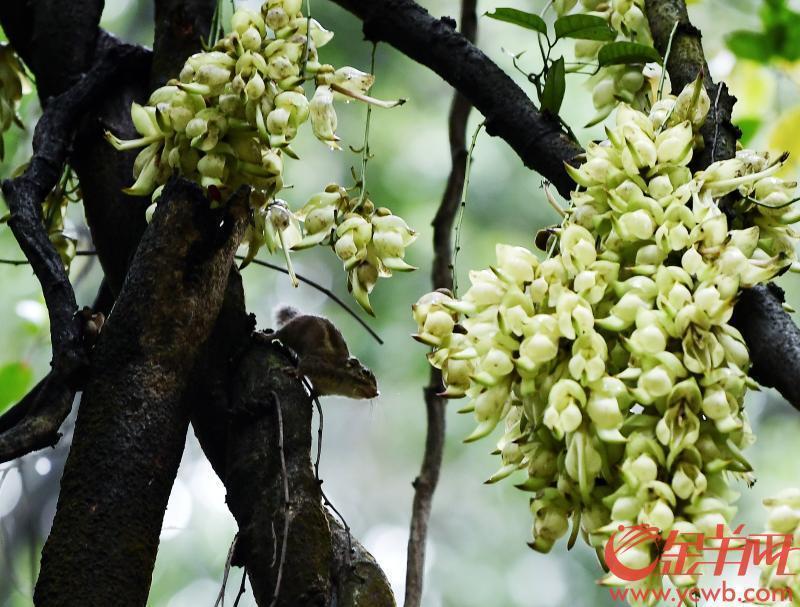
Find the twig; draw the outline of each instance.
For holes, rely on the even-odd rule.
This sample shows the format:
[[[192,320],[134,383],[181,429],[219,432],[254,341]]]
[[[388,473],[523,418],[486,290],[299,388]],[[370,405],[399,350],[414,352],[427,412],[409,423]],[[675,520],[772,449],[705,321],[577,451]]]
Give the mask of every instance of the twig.
[[[284,525],[281,552],[273,597],[270,607],[274,607],[277,603],[279,595],[287,549],[290,517],[290,504],[289,483],[284,448],[284,434],[282,413],[279,399],[277,393],[272,392],[274,402],[276,407],[278,438],[278,447],[280,459],[284,496]]]
[[[459,215],[455,231],[455,244],[452,255],[452,272],[453,292],[457,294],[457,278],[456,263],[458,255],[460,251],[461,230],[467,202],[467,197],[469,185],[469,179],[472,166],[474,149],[477,141],[477,138],[484,126],[486,122],[481,122],[474,131],[469,149],[467,153],[466,166],[464,173],[462,191],[459,207]]]
[[[327,497],[322,488],[323,481],[320,476],[320,467],[322,448],[324,421],[323,410],[320,401],[308,379],[304,376],[302,381],[311,398],[312,398],[319,416],[319,422],[317,436],[317,445],[315,461],[314,463],[315,477],[318,484],[323,503],[333,511],[341,521],[347,534],[348,542],[348,561],[352,552],[352,539],[349,526],[344,517]]]
[[[419,607],[421,603],[424,578],[426,543],[433,498],[441,470],[445,438],[445,426],[446,400],[439,396],[442,389],[441,372],[431,368],[429,383],[424,391],[427,419],[427,431],[425,449],[420,471],[413,484],[415,489],[408,545],[405,593],[405,607]],[[452,166],[445,191],[433,222],[434,259],[431,274],[433,288],[454,289],[454,262],[451,243],[454,222],[466,184],[468,153],[466,147],[467,125],[472,106],[469,99],[457,91],[453,98],[449,119],[449,136]],[[461,32],[469,43],[474,42],[477,30],[476,0],[461,0]]]
[[[716,162],[716,153],[719,134],[719,122],[716,118],[718,112],[720,97],[722,90],[722,83],[718,83],[714,102],[713,111],[715,126],[711,155],[711,163]]]
[[[674,38],[678,28],[679,22],[680,21],[676,20],[669,37],[669,39],[664,57],[664,63],[659,81],[657,96],[657,101],[661,101],[663,94],[663,87],[665,83],[667,74],[666,65],[668,62],[671,54]]]
[[[65,384],[53,370],[15,405],[0,416],[0,463],[12,460],[37,450],[50,446],[54,446],[60,437],[59,428],[70,412],[76,390]]]
[[[320,493],[324,505],[333,511],[341,522],[347,535],[348,552],[347,557],[348,564],[349,563],[352,555],[353,548],[351,531],[349,525],[344,517],[329,499],[321,487],[321,480],[320,482]]]
[[[382,339],[358,314],[334,293],[316,282],[297,273],[297,279],[322,293],[328,297],[338,305],[359,323],[381,346],[385,343]],[[280,266],[262,260],[254,259],[249,263],[271,269],[288,275],[289,271]],[[16,266],[29,265],[28,260],[4,259],[0,259],[0,264]],[[96,251],[87,250],[89,251],[76,251],[75,256],[93,256],[97,255]],[[235,259],[243,260],[245,256],[237,255]]]
[[[322,484],[319,471],[321,459],[324,420],[323,411],[320,401],[313,387],[307,377],[301,378],[304,385],[314,403],[319,416],[319,422],[317,436],[317,444],[316,455],[314,465],[315,473],[315,477],[318,483]]]
[[[229,548],[224,568],[223,579],[220,591],[214,604],[214,607],[224,607],[224,599],[228,578],[230,573],[231,565],[238,538],[238,533],[234,538]]]
[[[327,296],[343,309],[359,323],[379,344],[384,345],[383,341],[377,333],[367,325],[365,321],[358,316],[358,314],[349,307],[337,296],[331,291],[318,283],[297,273],[298,280],[312,287]],[[250,263],[275,270],[285,274],[289,274],[286,269],[272,263],[256,259],[252,259]],[[245,258],[237,254],[236,259],[241,260]]]
[[[361,189],[356,208],[360,208],[366,200],[367,193],[366,184],[367,165],[370,157],[369,138],[369,134],[372,111],[372,104],[367,103],[364,137],[362,152],[362,162],[360,179],[361,183],[360,188]],[[375,69],[375,59],[377,47],[377,43],[373,43],[371,53],[370,72],[374,77]],[[366,93],[370,92],[367,89]]]
[[[245,593],[246,589],[246,585],[247,575],[246,569],[243,568],[242,573],[242,577],[240,587],[236,598],[233,607],[238,607],[239,603],[241,599]]]

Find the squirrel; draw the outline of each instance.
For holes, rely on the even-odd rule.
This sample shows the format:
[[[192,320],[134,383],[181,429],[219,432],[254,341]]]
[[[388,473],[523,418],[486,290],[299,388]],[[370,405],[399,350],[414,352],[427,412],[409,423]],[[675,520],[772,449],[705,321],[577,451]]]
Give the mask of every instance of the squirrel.
[[[337,395],[357,399],[370,399],[379,395],[376,379],[372,371],[360,362],[357,358],[350,356],[348,347],[339,329],[329,320],[320,316],[303,314],[294,308],[286,306],[277,310],[276,319],[279,328],[268,335],[291,350],[298,357],[298,371],[309,379],[317,395]]]

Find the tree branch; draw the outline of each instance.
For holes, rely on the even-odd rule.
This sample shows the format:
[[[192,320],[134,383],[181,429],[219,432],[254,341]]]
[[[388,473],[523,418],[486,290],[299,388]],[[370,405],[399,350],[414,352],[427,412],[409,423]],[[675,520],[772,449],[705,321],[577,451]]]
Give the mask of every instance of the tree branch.
[[[364,33],[367,39],[374,42],[386,41],[408,56],[431,69],[464,95],[473,106],[486,117],[486,131],[505,140],[528,167],[536,171],[553,183],[563,197],[567,198],[574,185],[564,169],[564,162],[576,162],[576,157],[584,151],[563,132],[557,120],[538,111],[530,99],[512,79],[463,35],[454,31],[454,21],[449,18],[436,19],[412,0],[332,0],[364,21]]]
[[[439,479],[445,440],[446,414],[446,400],[438,395],[443,389],[441,371],[431,367],[429,383],[424,392],[427,417],[427,431],[424,455],[420,473],[414,482],[415,494],[413,502],[407,558],[405,597],[404,607],[419,607],[422,601],[427,533],[434,493]],[[452,235],[454,222],[463,193],[467,159],[466,136],[471,104],[465,95],[458,91],[454,95],[449,117],[449,134],[451,158],[451,170],[443,197],[433,223],[434,258],[431,276],[433,289],[453,289],[453,254]],[[476,0],[461,0],[461,33],[470,44],[474,43],[477,29]]]
[[[433,70],[464,95],[487,119],[487,131],[504,139],[528,167],[538,172],[554,184],[562,196],[567,197],[575,185],[564,171],[563,163],[572,161],[584,151],[559,130],[557,123],[538,112],[522,90],[489,59],[462,36],[454,32],[448,19],[436,20],[412,0],[332,0],[364,21],[364,34],[371,41],[386,41],[411,58]],[[668,67],[674,87],[693,80],[702,68],[707,79],[706,86],[712,101],[717,100],[717,89],[708,75],[698,32],[689,22],[683,0],[647,0],[648,17],[657,47],[663,54],[676,19],[679,26]],[[735,101],[722,84],[719,99],[703,132],[706,145],[697,162],[710,162],[711,158],[722,159],[734,153],[738,129],[730,123],[730,109]],[[800,328],[783,323],[790,329],[778,343],[768,344],[788,357],[800,346]],[[753,356],[754,373],[774,385],[786,385],[793,377],[777,382],[775,370],[762,368],[762,362]],[[738,328],[751,337],[748,345],[754,353],[760,350],[759,335],[740,324]],[[796,408],[800,408],[800,401],[784,394]]]
[[[4,463],[40,449],[54,446],[61,437],[59,429],[71,410],[75,394],[75,390],[64,384],[55,373],[51,372],[44,378],[18,403],[0,417],[0,463]]]
[[[334,557],[332,575],[338,607],[395,607],[395,601],[389,582],[376,560],[356,539],[351,537],[341,524],[327,509],[325,513],[331,530]]]
[[[233,385],[225,482],[227,491],[227,503],[239,526],[239,538],[233,564],[246,566],[257,604],[261,606],[326,605],[330,595],[331,538],[310,460],[312,405],[300,381],[286,372],[294,367],[288,357],[272,345],[269,338],[256,335],[246,353],[239,359]],[[278,453],[280,439],[274,402],[276,398],[283,421],[283,454]],[[290,502],[288,506],[284,503],[284,477],[280,463],[281,455],[285,456]],[[278,575],[281,570],[283,575],[278,588]]]
[[[140,606],[146,603],[162,520],[182,452],[190,413],[182,399],[195,358],[210,333],[221,305],[227,277],[248,219],[247,191],[239,191],[223,209],[211,210],[199,186],[175,178],[166,186],[154,217],[143,238],[124,285],[93,353],[91,374],[80,407],[73,443],[63,476],[56,517],[42,556],[42,569],[36,589],[35,604],[53,606],[74,604],[76,596],[87,607],[114,605]]]
[[[240,528],[233,564],[245,565],[257,603],[261,606],[336,605],[340,607],[393,607],[394,600],[385,577],[370,555],[359,546],[351,557],[348,543],[336,527],[332,536],[330,519],[321,502],[322,494],[311,463],[311,440],[312,404],[287,354],[266,335],[255,334],[245,352],[238,361],[233,382],[224,479],[228,505]],[[288,507],[284,496],[288,482]]]
[[[665,55],[671,34],[677,22],[677,26],[666,66],[672,83],[673,92],[677,94],[702,73],[705,87],[712,102],[712,106],[701,132],[705,143],[704,150],[693,159],[693,166],[699,169],[705,168],[714,161],[733,157],[736,150],[736,143],[741,136],[741,132],[731,121],[732,109],[736,99],[729,94],[727,87],[724,83],[715,84],[711,78],[701,43],[701,33],[689,20],[684,0],[646,0],[645,7],[655,47],[661,54]]]
[[[217,0],[155,0],[155,28],[153,62],[150,83],[151,89],[158,88],[171,78],[175,78],[180,72],[187,57],[201,50],[203,39],[208,37],[209,27],[217,4]]]
[[[32,32],[30,66],[37,75],[37,86],[39,95],[43,102],[69,88],[78,76],[89,69],[95,56],[95,47],[100,33],[99,24],[104,5],[104,0],[75,0],[68,2],[61,0],[36,0],[33,4],[33,28]]]
[[[41,204],[60,178],[78,121],[100,91],[108,87],[118,78],[119,70],[141,61],[146,53],[142,48],[121,43],[109,35],[103,35],[98,45],[98,58],[91,70],[46,108],[35,130],[33,142],[34,154],[22,176],[3,182],[2,188],[11,213],[9,224],[22,250],[41,284],[50,319],[53,353],[52,370],[26,397],[0,418],[0,461],[8,461],[35,450],[55,444],[59,437],[58,429],[70,411],[76,390],[80,385],[88,362],[82,339],[81,320],[76,316],[77,306],[73,290],[60,258],[50,242],[42,221]]]
[[[98,94],[127,63],[141,56],[138,47],[116,44],[103,50],[93,68],[70,89],[61,95],[46,109],[35,130],[33,140],[34,153],[24,173],[17,178],[3,181],[2,189],[11,213],[8,223],[42,287],[44,297],[50,317],[54,371],[67,380],[86,363],[80,342],[80,321],[74,316],[77,309],[74,293],[60,257],[49,239],[42,220],[41,205],[61,176],[77,120],[85,111],[91,99]]]

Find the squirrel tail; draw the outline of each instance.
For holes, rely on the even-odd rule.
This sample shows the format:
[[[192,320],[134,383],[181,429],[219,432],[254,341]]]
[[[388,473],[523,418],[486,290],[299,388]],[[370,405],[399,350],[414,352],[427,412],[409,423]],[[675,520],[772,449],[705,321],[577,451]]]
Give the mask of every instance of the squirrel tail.
[[[300,315],[300,311],[291,306],[281,306],[276,309],[275,313],[275,317],[278,327],[281,327],[285,325],[294,318]]]

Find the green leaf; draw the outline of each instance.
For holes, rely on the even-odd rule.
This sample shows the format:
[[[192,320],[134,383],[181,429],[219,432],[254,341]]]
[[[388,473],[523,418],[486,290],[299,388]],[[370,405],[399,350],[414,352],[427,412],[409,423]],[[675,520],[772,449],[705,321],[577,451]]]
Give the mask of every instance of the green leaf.
[[[486,12],[485,15],[493,19],[514,24],[543,34],[547,34],[547,27],[543,19],[539,16],[535,14],[511,8],[496,8],[493,13]]]
[[[0,366],[0,413],[21,399],[26,393],[32,382],[32,372],[29,366],[23,363],[18,362]]]
[[[729,49],[739,58],[751,60],[761,63],[768,62],[773,53],[773,46],[769,37],[763,33],[742,30],[733,32],[724,38]]]
[[[555,21],[554,26],[557,39],[566,38],[570,38],[603,41],[612,41],[616,38],[617,33],[614,29],[610,27],[605,19],[596,15],[580,14],[573,14],[561,17]]]
[[[736,125],[741,129],[742,133],[740,140],[745,147],[752,139],[755,136],[762,124],[762,120],[755,118],[750,118],[737,121]]]
[[[653,47],[637,43],[620,41],[607,44],[601,48],[598,54],[598,63],[600,67],[623,64],[636,64],[652,62],[656,62],[660,63],[662,60],[660,55]]]
[[[564,58],[562,57],[553,63],[547,73],[541,100],[541,109],[549,112],[554,115],[558,115],[565,93],[566,82],[565,79],[565,65]]]

